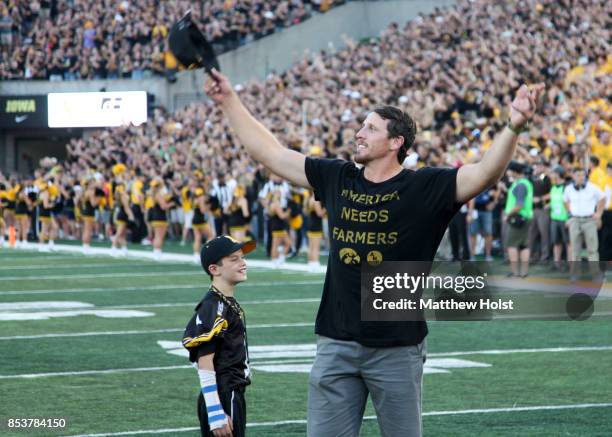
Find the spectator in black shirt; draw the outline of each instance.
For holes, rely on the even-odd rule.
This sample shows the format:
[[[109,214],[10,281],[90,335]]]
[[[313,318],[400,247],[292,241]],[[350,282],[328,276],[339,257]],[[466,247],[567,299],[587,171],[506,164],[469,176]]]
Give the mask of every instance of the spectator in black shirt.
[[[549,209],[546,204],[550,197],[551,184],[550,179],[546,172],[546,162],[540,161],[535,164],[532,180],[533,186],[533,218],[530,223],[529,234],[529,245],[531,257],[531,262],[537,262],[539,252],[539,261],[543,263],[548,262],[551,248],[550,241],[550,214]],[[539,241],[539,251],[537,250]]]

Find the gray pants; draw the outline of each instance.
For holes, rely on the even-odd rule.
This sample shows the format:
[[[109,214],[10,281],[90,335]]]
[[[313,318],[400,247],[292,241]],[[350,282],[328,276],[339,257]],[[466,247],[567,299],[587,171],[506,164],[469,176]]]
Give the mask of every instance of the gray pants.
[[[309,387],[307,435],[311,437],[358,437],[368,396],[371,395],[382,437],[418,437],[422,435],[421,412],[421,394],[423,369],[426,356],[426,340],[419,345],[383,348],[369,348],[352,341],[342,341],[320,336],[317,341],[317,354],[310,374]]]
[[[549,259],[550,245],[550,210],[548,209],[536,208],[529,228],[529,245],[532,259],[535,263],[538,259],[534,257],[538,254],[536,250],[536,242],[539,236],[539,262],[545,262]]]

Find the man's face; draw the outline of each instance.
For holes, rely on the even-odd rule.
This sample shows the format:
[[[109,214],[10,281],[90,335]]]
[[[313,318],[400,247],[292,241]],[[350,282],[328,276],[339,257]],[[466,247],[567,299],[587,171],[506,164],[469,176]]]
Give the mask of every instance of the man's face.
[[[387,128],[388,120],[385,120],[375,112],[371,112],[364,121],[362,128],[356,133],[356,147],[354,157],[355,162],[362,164],[384,157],[389,153],[397,153],[397,149],[391,151],[390,146],[393,140],[388,138],[388,133]]]
[[[584,184],[585,180],[585,174],[584,170],[580,170],[578,171],[574,171],[572,176],[574,181],[577,185],[581,185]]]
[[[229,283],[237,284],[246,281],[247,277],[247,267],[245,257],[241,249],[221,259],[220,264],[215,264],[215,271],[211,270],[214,276],[219,276]]]

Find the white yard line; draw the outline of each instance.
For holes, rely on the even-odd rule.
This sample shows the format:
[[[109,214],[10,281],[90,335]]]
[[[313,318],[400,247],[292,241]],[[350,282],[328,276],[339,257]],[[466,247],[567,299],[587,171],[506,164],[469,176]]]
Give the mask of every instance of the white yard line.
[[[167,262],[181,262],[193,265],[193,254],[163,253],[161,260],[154,260],[154,256],[152,251],[136,250],[129,250],[127,257],[129,259],[138,259],[153,260],[160,263]],[[84,255],[82,247],[74,245],[56,244],[54,248],[56,252],[71,253],[82,256],[111,256],[111,248],[91,247],[88,254]],[[287,262],[278,270],[283,271],[296,271],[310,273],[310,268],[307,264]],[[249,267],[269,269],[276,269],[275,265],[272,261],[262,260],[247,260]],[[10,249],[17,251],[37,251],[37,246],[25,249]],[[316,275],[326,272],[326,267],[322,265]]]
[[[190,366],[165,366],[162,367],[126,368],[114,369],[79,371],[58,372],[27,374],[5,375],[0,375],[0,380],[5,379],[26,379],[47,377],[60,376],[92,375],[113,373],[136,372],[182,369],[192,367]],[[612,350],[612,346],[604,346],[600,347],[586,347],[564,348],[521,349],[487,351],[473,351],[427,354],[431,357],[435,357],[465,355],[476,355],[494,352],[496,354],[509,354],[525,352],[534,353],[551,353],[564,352],[587,351],[607,351]],[[262,328],[283,326],[282,323],[275,325],[254,325]],[[296,326],[296,323],[291,326]],[[304,326],[309,326],[305,323]]]
[[[82,337],[97,336],[120,335],[135,335],[161,333],[183,332],[185,328],[176,328],[174,329],[135,330],[113,331],[100,331],[73,333],[53,333],[34,335],[28,335],[8,336],[0,337],[0,341],[15,340],[41,339],[48,338]],[[303,323],[291,323],[269,324],[256,324],[247,326],[249,330],[256,329],[303,327],[311,327],[315,324],[311,322],[305,322]]]
[[[503,354],[526,353],[549,353],[566,352],[589,351],[605,351],[612,350],[612,346],[586,346],[584,347],[568,347],[546,348],[507,349],[491,350],[467,351],[450,352],[430,353],[427,354],[428,357],[454,356],[471,355],[498,355]]]
[[[68,263],[46,264],[25,265],[7,266],[6,265],[0,266],[0,271],[13,270],[42,270],[65,269],[94,268],[98,268],[119,267],[123,268],[130,267],[148,267],[152,268],[156,267],[156,264],[146,263],[144,262],[136,264],[129,264],[118,262],[113,263],[101,263],[81,264],[77,263],[73,264]],[[181,263],[171,263],[175,265],[184,265]],[[73,260],[78,258],[72,258]]]
[[[54,255],[50,255],[40,256],[36,255],[32,256],[25,252],[19,254],[24,256],[0,256],[0,259],[3,263],[7,261],[9,262],[16,261],[26,260],[30,261],[49,260],[76,260],[81,259],[75,255],[70,256]],[[6,250],[3,253],[1,248],[0,253],[9,254]]]
[[[90,375],[111,374],[122,373],[139,372],[180,369],[193,368],[191,365],[178,365],[176,366],[146,367],[136,368],[109,369],[105,370],[76,371],[60,372],[40,373],[13,375],[0,375],[0,380],[7,379],[27,379],[48,377],[61,376],[77,376]]]
[[[155,308],[178,307],[188,306],[187,307],[195,306],[194,302],[184,302],[182,303],[170,303],[148,304],[115,305],[111,306],[96,306],[97,309],[118,309],[141,308]],[[285,304],[289,303],[293,304],[300,303],[311,303],[320,302],[321,298],[304,298],[300,299],[269,299],[248,301],[250,300],[239,301],[241,305],[277,304]]]
[[[472,414],[511,413],[518,412],[535,411],[580,409],[597,408],[608,408],[612,407],[612,403],[586,403],[584,404],[553,405],[501,408],[477,409],[439,411],[423,412],[422,416],[439,416]],[[141,430],[109,433],[87,434],[73,435],[65,437],[107,437],[137,435],[148,434],[156,434],[190,432],[199,430],[199,427],[185,427],[181,428],[174,428]],[[308,422],[304,419],[299,420],[291,420],[247,423],[246,427],[270,427],[297,424],[305,424]],[[365,416],[363,420],[374,420],[377,416]]]
[[[195,275],[202,276],[202,271],[194,270],[187,270],[185,271],[150,272],[110,273],[88,274],[71,275],[67,274],[61,275],[44,275],[22,276],[8,276],[1,278],[4,281],[52,280],[62,280],[64,281],[78,279],[89,279],[112,278],[148,277],[159,276],[178,276]]]
[[[163,290],[186,289],[198,289],[207,290],[207,284],[186,284],[182,285],[158,285],[146,286],[114,287],[79,288],[61,289],[46,289],[24,290],[12,290],[0,291],[0,295],[17,295],[40,294],[69,293],[89,293],[106,292],[145,291]],[[318,285],[322,286],[322,280],[298,280],[296,281],[252,282],[247,282],[240,285],[240,288],[251,287],[260,287],[308,285]]]

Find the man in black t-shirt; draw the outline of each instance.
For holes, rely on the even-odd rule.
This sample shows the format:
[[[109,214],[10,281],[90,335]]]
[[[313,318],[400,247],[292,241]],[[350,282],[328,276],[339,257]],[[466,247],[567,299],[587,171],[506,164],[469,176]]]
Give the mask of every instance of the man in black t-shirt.
[[[550,211],[546,204],[550,197],[550,193],[552,186],[550,179],[546,172],[547,169],[545,161],[538,161],[535,166],[532,178],[533,190],[533,218],[530,224],[529,233],[529,245],[531,261],[544,263],[548,262],[551,248],[550,237]],[[539,254],[539,258],[535,257]],[[539,239],[539,246],[537,243]]]
[[[358,436],[368,395],[371,394],[382,436],[421,436],[421,390],[427,328],[425,322],[364,322],[360,320],[360,273],[362,264],[384,261],[432,261],[448,223],[461,205],[496,182],[502,175],[514,151],[518,134],[533,114],[536,101],[544,86],[521,87],[512,105],[508,126],[499,135],[481,161],[458,169],[426,168],[415,171],[403,169],[401,164],[415,137],[415,125],[408,115],[396,108],[388,106],[377,108],[368,115],[356,136],[355,163],[341,160],[308,158],[299,152],[283,147],[268,129],[256,120],[242,104],[226,77],[213,70],[213,77],[206,82],[205,91],[222,108],[232,128],[249,154],[272,171],[296,185],[312,189],[327,210],[331,244],[325,282],[315,330],[318,335],[317,354],[310,377],[307,432],[310,437]]]

